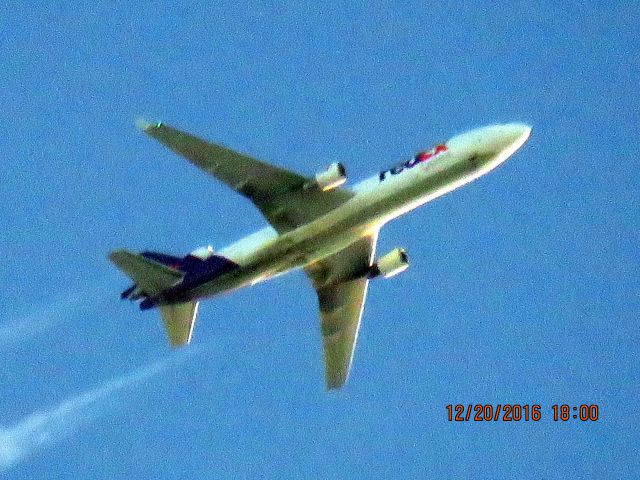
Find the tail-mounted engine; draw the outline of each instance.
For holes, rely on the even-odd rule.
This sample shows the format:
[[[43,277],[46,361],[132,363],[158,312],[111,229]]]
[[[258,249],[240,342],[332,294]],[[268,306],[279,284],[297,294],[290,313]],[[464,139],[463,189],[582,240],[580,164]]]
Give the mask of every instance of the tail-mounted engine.
[[[307,188],[316,187],[323,191],[327,191],[332,190],[340,186],[346,182],[346,169],[340,162],[334,162],[326,170],[315,174],[315,180],[304,186]]]
[[[210,246],[207,246],[201,247],[193,251],[189,254],[190,256],[198,258],[201,260],[205,260],[211,257],[215,252],[212,246],[208,245]]]
[[[389,278],[398,274],[407,269],[409,265],[408,256],[405,250],[401,248],[396,248],[379,259],[371,268],[369,278],[374,278],[382,275],[385,278]]]

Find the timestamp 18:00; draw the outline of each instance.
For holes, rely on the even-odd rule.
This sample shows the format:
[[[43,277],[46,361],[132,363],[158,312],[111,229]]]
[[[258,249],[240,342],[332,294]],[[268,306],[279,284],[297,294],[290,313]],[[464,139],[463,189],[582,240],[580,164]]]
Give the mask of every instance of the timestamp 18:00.
[[[543,418],[542,407],[538,404],[450,404],[446,406],[447,412],[447,420],[461,422],[469,421],[480,422],[509,422],[530,421],[537,422]],[[561,421],[565,422],[570,420],[595,421],[599,419],[599,406],[584,404],[574,406],[566,404],[554,404],[551,408],[552,417],[554,421]]]

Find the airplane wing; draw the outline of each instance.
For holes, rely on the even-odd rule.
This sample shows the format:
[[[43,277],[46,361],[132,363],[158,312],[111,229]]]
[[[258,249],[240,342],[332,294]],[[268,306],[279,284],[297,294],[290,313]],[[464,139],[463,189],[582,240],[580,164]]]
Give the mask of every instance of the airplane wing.
[[[252,201],[276,230],[281,233],[294,229],[327,213],[351,198],[354,194],[346,189],[336,189],[326,192],[314,188],[306,189],[302,187],[313,179],[260,161],[222,146],[210,143],[161,123],[153,124],[141,122],[139,124],[143,131],[206,172],[212,175]]]
[[[305,268],[306,272],[311,279],[318,296],[321,319],[321,329],[323,340],[326,384],[329,389],[341,388],[348,378],[356,343],[369,280],[365,275],[373,259],[378,235],[377,231],[370,235],[363,237],[345,249]]]

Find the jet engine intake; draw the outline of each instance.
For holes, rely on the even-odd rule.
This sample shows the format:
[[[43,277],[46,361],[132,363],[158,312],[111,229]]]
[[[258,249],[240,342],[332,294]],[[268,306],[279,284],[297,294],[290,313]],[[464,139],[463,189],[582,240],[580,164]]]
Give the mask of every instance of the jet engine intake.
[[[327,191],[332,190],[340,186],[346,182],[346,169],[340,162],[334,162],[324,171],[320,172],[315,175],[315,181],[311,184],[323,191]]]
[[[389,278],[398,274],[407,269],[409,265],[408,256],[405,250],[401,248],[396,248],[379,259],[371,268],[371,272],[368,278],[374,278],[382,275],[385,278]]]

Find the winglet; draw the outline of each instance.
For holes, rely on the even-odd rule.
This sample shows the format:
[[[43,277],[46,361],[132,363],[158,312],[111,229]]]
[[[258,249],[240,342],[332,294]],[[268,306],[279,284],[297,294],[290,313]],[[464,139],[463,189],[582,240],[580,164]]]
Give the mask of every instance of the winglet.
[[[135,123],[138,128],[143,131],[147,132],[152,129],[155,128],[159,128],[162,126],[162,122],[159,122],[153,123],[141,117],[140,117],[136,119]]]

